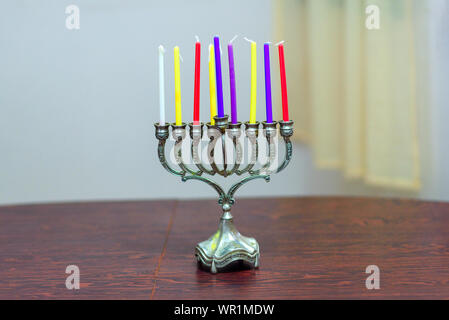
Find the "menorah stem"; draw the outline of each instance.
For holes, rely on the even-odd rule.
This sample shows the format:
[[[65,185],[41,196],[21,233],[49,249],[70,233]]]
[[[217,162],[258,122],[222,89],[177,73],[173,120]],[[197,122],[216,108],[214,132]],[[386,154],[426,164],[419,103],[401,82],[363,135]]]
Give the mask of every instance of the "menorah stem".
[[[200,266],[208,270],[212,273],[216,273],[232,267],[233,263],[243,264],[256,269],[259,265],[259,245],[255,239],[241,235],[234,225],[233,217],[230,211],[231,206],[224,205],[223,210],[218,229],[208,240],[198,243],[195,249],[195,255]]]
[[[207,240],[198,244],[195,250],[195,254],[200,265],[208,269],[213,273],[223,269],[235,261],[238,261],[256,269],[259,265],[259,246],[257,242],[254,238],[246,237],[240,234],[234,225],[231,210],[232,206],[235,202],[234,197],[235,192],[242,186],[250,181],[257,179],[263,179],[267,182],[271,181],[268,175],[249,176],[236,183],[225,194],[222,188],[212,181],[204,177],[190,176],[183,177],[183,182],[191,179],[205,182],[210,185],[218,192],[219,196],[218,203],[221,205],[223,212],[217,232]]]

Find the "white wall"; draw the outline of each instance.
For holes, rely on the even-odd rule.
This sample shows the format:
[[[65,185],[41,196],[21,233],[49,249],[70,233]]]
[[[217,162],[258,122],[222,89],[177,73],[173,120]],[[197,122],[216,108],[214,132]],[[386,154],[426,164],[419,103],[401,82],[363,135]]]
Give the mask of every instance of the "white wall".
[[[427,11],[430,16],[428,29],[429,49],[430,73],[428,86],[430,89],[428,102],[430,118],[426,126],[421,127],[428,132],[428,139],[422,142],[424,153],[428,147],[432,151],[424,154],[424,158],[428,158],[427,165],[422,171],[430,173],[424,177],[425,187],[421,194],[423,197],[440,199],[449,201],[449,128],[448,124],[449,116],[449,92],[448,88],[449,80],[449,39],[448,35],[449,25],[449,2],[446,0],[430,0],[429,6]]]
[[[193,54],[194,36],[198,34],[203,44],[201,118],[207,120],[209,113],[206,59],[208,44],[213,35],[219,34],[224,44],[236,34],[249,37],[261,44],[272,39],[271,0],[235,1],[151,1],[87,0],[57,1],[7,0],[0,2],[0,204],[103,199],[189,198],[215,196],[209,187],[196,182],[183,183],[163,170],[157,159],[153,123],[158,121],[157,46],[162,43],[167,49],[167,119],[174,119],[172,46],[179,45],[183,56],[182,75],[183,116],[186,121],[191,121],[193,93]],[[431,72],[435,87],[433,92],[435,109],[430,118],[420,124],[420,128],[431,128],[432,134],[423,135],[424,143],[432,144],[431,153],[425,156],[423,172],[432,172],[425,180],[422,194],[403,193],[368,187],[359,182],[346,182],[337,171],[319,171],[314,168],[307,146],[296,145],[291,166],[281,174],[273,176],[270,184],[259,181],[242,189],[240,194],[246,196],[325,194],[423,197],[448,200],[449,175],[445,165],[449,159],[447,144],[448,130],[444,122],[448,117],[448,95],[442,78],[449,73],[447,38],[432,39],[432,42],[447,41],[442,51],[433,50],[432,59],[443,61],[445,65],[433,65]],[[239,117],[243,120],[249,117],[249,45],[241,38],[235,42]],[[65,28],[65,6],[76,3],[81,9],[81,30],[71,32]],[[229,105],[227,74],[227,60],[223,58],[225,105]],[[258,118],[264,118],[264,92],[261,85],[258,94],[259,107]],[[263,84],[262,53],[259,49],[259,83]],[[434,20],[433,28],[442,27]]]

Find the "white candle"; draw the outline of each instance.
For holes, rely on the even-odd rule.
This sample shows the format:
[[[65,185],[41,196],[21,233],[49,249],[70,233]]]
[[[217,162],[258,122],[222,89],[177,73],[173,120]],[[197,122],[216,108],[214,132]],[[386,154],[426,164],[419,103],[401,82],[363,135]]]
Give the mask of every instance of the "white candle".
[[[159,92],[160,112],[160,116],[159,125],[165,125],[165,97],[164,76],[164,56],[165,50],[164,48],[161,44],[158,49],[159,49]]]

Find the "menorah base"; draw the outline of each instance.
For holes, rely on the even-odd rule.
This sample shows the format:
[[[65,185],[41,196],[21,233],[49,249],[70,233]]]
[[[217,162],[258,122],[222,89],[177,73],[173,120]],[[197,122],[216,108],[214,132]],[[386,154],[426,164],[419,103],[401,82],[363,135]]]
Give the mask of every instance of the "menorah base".
[[[198,244],[195,249],[195,255],[197,260],[201,267],[213,273],[221,272],[238,268],[257,268],[259,265],[259,246],[256,240],[253,238],[242,236],[235,227],[230,212],[225,212],[222,217],[220,223],[219,228],[216,233],[207,240]]]

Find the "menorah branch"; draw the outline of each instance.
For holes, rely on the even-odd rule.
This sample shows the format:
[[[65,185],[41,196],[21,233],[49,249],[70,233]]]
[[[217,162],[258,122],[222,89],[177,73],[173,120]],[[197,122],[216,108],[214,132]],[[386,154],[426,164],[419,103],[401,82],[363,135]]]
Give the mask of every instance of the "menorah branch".
[[[271,181],[270,180],[270,176],[268,175],[255,175],[243,179],[240,181],[234,184],[229,190],[226,197],[232,201],[231,204],[235,203],[234,202],[234,195],[237,190],[242,186],[250,181],[257,179],[263,179],[267,182]]]
[[[180,171],[173,169],[167,162],[165,155],[165,151],[166,141],[169,136],[169,125],[159,125],[157,122],[155,125],[156,129],[156,133],[155,134],[157,139],[159,140],[158,145],[158,157],[160,162],[165,169],[169,172],[175,175],[181,176],[185,176],[185,171],[182,170]]]
[[[292,144],[290,140],[290,138],[293,134],[293,121],[286,121],[288,122],[281,121],[280,124],[280,132],[282,137],[283,137],[286,149],[285,152],[285,158],[283,162],[279,167],[276,172],[277,173],[278,173],[287,167],[292,157],[293,147],[292,149]]]
[[[184,176],[182,177],[182,181],[185,182],[189,180],[196,180],[201,181],[206,183],[212,187],[216,190],[218,194],[220,199],[222,199],[226,197],[226,193],[224,191],[218,184],[211,180],[200,176],[190,175],[192,176]]]

